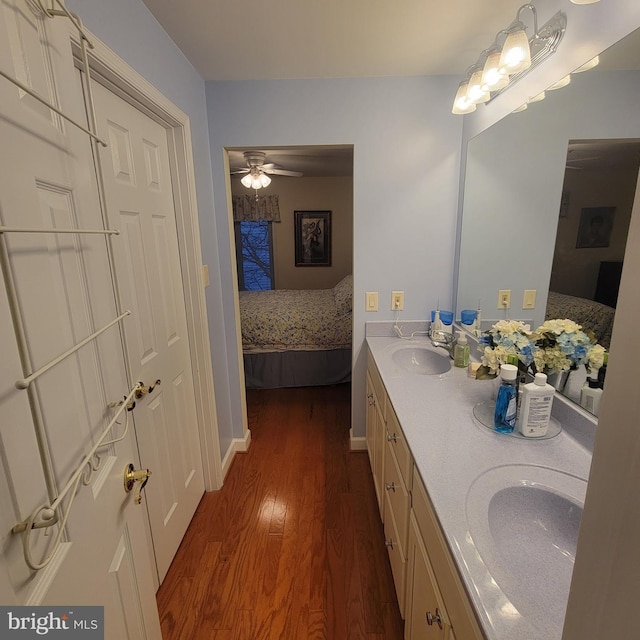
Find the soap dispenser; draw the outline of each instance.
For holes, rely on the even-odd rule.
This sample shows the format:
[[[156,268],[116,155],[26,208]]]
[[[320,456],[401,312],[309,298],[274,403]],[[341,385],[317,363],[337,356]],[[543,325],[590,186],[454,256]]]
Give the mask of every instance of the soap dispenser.
[[[464,331],[457,332],[458,337],[454,349],[454,367],[466,368],[469,363],[469,356],[470,352],[467,338]]]

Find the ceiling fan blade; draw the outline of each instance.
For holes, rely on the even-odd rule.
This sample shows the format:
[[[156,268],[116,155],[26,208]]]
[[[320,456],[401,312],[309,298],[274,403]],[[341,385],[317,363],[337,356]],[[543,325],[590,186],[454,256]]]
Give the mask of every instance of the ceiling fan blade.
[[[291,171],[280,169],[270,168],[272,169],[267,169],[263,167],[264,172],[268,174],[276,175],[280,175],[294,177],[300,177],[304,175],[302,172]]]
[[[244,174],[249,173],[250,169],[248,168],[244,168],[246,169],[232,169],[230,172],[231,175],[238,174]]]

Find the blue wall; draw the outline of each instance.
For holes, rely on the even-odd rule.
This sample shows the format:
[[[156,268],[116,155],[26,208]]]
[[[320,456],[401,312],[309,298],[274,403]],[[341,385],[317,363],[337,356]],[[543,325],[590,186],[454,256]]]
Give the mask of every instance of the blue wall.
[[[450,114],[450,105],[458,81],[449,77],[376,78],[223,82],[208,82],[206,87],[219,247],[202,242],[207,253],[219,251],[229,354],[236,345],[233,280],[228,223],[222,224],[227,213],[224,147],[268,147],[272,146],[354,144],[354,323],[353,436],[364,436],[365,354],[363,347],[365,320],[392,320],[391,290],[405,290],[405,309],[400,320],[423,320],[439,299],[442,309],[451,305],[462,118]],[[364,291],[379,291],[380,312],[364,313]],[[241,411],[240,387],[231,390],[233,411]],[[239,377],[235,362],[229,357],[231,379]],[[235,413],[233,423],[237,425],[241,416]]]

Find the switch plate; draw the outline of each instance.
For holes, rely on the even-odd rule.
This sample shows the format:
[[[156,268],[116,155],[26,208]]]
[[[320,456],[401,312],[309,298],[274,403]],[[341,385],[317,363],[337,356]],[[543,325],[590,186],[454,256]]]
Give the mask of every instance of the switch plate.
[[[404,291],[392,291],[391,309],[399,311],[404,309]]]
[[[369,312],[372,311],[378,311],[378,292],[366,292],[365,297],[365,311]]]
[[[499,290],[498,295],[498,309],[509,309],[510,307],[511,290]]]
[[[522,309],[534,309],[536,300],[536,290],[525,290],[523,297],[523,304]]]
[[[206,287],[210,285],[209,272],[208,265],[203,263],[202,268],[203,282],[203,286]]]

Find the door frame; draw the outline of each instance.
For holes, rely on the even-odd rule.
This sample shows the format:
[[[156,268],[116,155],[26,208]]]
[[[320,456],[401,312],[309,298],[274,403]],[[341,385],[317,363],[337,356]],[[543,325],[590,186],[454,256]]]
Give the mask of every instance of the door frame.
[[[170,166],[184,297],[198,427],[206,492],[221,489],[223,479],[215,400],[209,335],[203,277],[203,269],[189,117],[87,29],[83,27],[94,47],[88,50],[91,77],[162,125],[167,132]],[[69,35],[75,62],[82,68],[80,38],[74,29]]]

